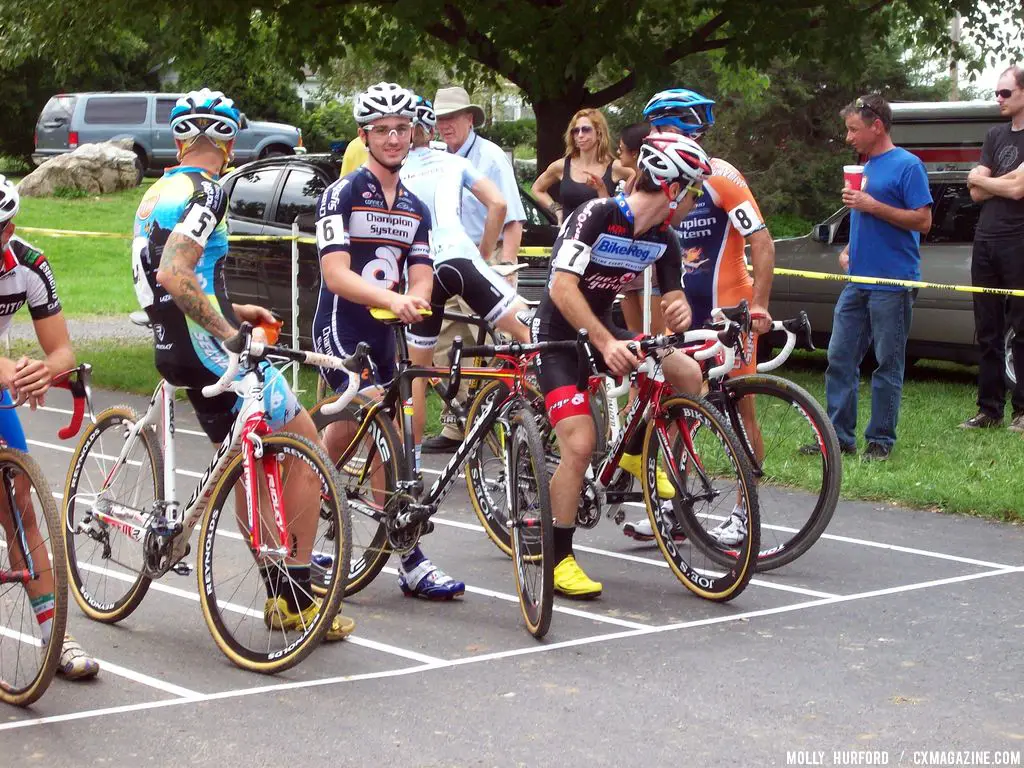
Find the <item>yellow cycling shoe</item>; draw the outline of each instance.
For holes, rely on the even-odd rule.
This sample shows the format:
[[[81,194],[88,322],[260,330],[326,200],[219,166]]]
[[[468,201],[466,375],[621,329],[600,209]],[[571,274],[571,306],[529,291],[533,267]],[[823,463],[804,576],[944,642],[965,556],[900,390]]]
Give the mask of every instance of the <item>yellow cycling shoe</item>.
[[[602,583],[593,581],[589,578],[575,560],[574,556],[568,555],[554,567],[554,585],[555,591],[573,599],[591,599],[600,596],[602,589]]]
[[[632,454],[623,453],[619,463],[620,468],[638,479],[642,480],[642,475],[641,456]],[[665,471],[659,467],[656,471],[656,483],[658,496],[663,499],[672,499],[675,495],[675,489],[672,484],[670,479]]]
[[[283,596],[275,599],[268,598],[265,604],[264,613],[265,626],[269,629],[298,630],[313,619],[319,609],[319,600],[301,612],[292,612]],[[328,642],[342,640],[352,633],[355,628],[354,620],[339,613],[333,619],[324,639]]]

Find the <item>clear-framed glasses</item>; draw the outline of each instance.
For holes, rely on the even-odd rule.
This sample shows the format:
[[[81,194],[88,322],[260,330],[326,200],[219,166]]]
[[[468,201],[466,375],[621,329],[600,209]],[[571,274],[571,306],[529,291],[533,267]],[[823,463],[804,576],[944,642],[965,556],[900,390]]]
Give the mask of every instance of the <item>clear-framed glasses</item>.
[[[386,139],[390,137],[391,133],[394,133],[398,139],[407,139],[411,135],[412,127],[412,122],[392,127],[382,125],[377,125],[367,126],[365,130],[371,135],[380,139]]]

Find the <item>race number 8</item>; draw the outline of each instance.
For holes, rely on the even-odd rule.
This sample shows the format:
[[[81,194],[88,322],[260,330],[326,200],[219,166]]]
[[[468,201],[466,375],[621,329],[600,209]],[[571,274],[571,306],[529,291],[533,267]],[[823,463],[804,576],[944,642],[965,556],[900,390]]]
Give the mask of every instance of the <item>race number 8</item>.
[[[750,201],[745,201],[729,212],[729,217],[734,227],[741,235],[746,236],[762,228],[764,224],[759,215],[756,209]]]

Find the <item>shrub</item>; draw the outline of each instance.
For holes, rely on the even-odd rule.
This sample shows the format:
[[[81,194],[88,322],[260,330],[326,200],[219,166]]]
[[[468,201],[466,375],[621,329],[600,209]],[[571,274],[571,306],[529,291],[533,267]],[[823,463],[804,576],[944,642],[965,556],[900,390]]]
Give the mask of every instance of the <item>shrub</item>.
[[[535,119],[522,119],[517,121],[495,122],[479,130],[480,135],[494,142],[506,150],[512,150],[519,145],[535,146],[537,128]]]
[[[297,125],[302,129],[304,146],[311,152],[328,152],[332,142],[347,142],[357,134],[357,125],[352,115],[351,108],[334,101],[330,101],[297,116]]]

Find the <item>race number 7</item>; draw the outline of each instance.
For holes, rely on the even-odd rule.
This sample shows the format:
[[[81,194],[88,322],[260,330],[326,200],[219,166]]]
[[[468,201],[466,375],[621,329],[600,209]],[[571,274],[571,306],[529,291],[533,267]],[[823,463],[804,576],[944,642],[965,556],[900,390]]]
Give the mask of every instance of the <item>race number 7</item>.
[[[590,249],[585,243],[572,240],[563,241],[559,248],[553,263],[554,267],[582,275],[589,261]]]

